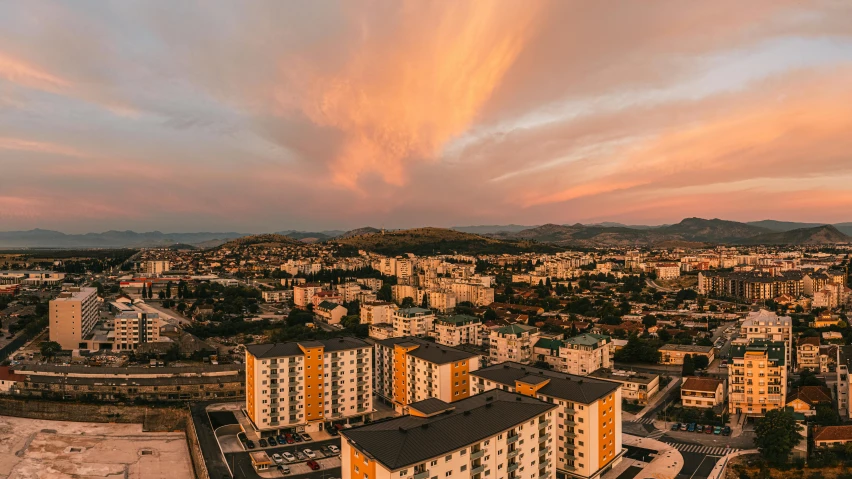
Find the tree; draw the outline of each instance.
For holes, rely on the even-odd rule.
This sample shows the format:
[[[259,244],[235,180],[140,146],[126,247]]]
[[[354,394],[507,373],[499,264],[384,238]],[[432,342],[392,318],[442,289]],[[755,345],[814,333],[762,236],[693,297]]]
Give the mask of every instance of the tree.
[[[642,320],[644,326],[647,327],[651,327],[656,326],[657,322],[657,318],[655,316],[651,315],[646,315]]]
[[[61,345],[55,341],[47,341],[41,343],[40,348],[41,355],[46,358],[52,358],[56,356],[62,349]]]
[[[406,297],[402,299],[400,307],[403,308],[409,308],[413,307],[415,303],[413,298],[411,297]]]
[[[785,410],[775,409],[766,412],[765,416],[757,421],[755,428],[755,435],[754,442],[763,457],[772,464],[780,465],[786,463],[793,448],[802,440],[802,436],[799,432],[802,427],[795,421],[793,413]]]
[[[148,289],[147,298],[149,299],[153,298],[153,283],[151,283],[148,285]]]
[[[698,355],[694,355],[693,360],[695,369],[702,370],[706,369],[709,365],[709,360],[706,356]]]
[[[646,363],[655,364],[659,363],[661,355],[658,349],[646,341],[642,340],[635,335],[631,335],[628,339],[627,345],[615,353],[615,359],[617,362],[634,363]]]
[[[684,356],[682,370],[682,376],[686,377],[687,376],[693,376],[695,373],[695,363],[692,355],[688,354]]]
[[[825,404],[821,404],[816,407],[816,413],[814,417],[814,423],[818,424],[822,426],[836,425],[840,425],[840,419],[835,409],[831,405]]]
[[[392,301],[392,290],[390,284],[383,284],[377,293],[377,298],[378,300],[387,302]]]
[[[172,283],[170,280],[167,284],[165,292],[165,296],[168,300],[169,299],[172,297]]]

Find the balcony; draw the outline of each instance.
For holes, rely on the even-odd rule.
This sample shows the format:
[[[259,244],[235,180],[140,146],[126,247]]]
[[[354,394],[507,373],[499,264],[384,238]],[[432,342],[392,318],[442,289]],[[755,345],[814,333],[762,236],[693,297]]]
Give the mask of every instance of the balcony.
[[[518,469],[519,465],[518,463],[513,463],[508,466],[507,471],[508,472],[510,473],[513,472]]]
[[[544,433],[546,434],[540,435],[539,440],[539,442],[544,442],[548,440],[551,436],[549,433]]]
[[[578,424],[574,421],[569,419],[565,419],[562,423],[566,426],[575,426]]]
[[[516,449],[508,451],[507,456],[510,459],[515,457],[519,454],[520,450],[519,449]]]
[[[508,444],[512,444],[518,441],[519,437],[518,433],[507,437],[507,442]]]
[[[551,422],[549,419],[547,419],[539,421],[538,426],[540,429],[549,426]]]
[[[481,449],[479,450],[471,453],[470,455],[470,459],[473,460],[483,457],[485,453],[485,449]]]
[[[485,469],[485,465],[481,465],[479,466],[473,467],[470,472],[472,476],[473,475],[478,474],[484,471]]]
[[[565,437],[570,438],[576,438],[577,436],[578,435],[574,432],[567,432],[566,430],[565,435]]]
[[[572,415],[576,414],[576,410],[572,408],[566,408],[565,411],[567,414]]]
[[[413,479],[425,479],[430,476],[429,475],[429,471],[428,470],[424,470],[424,471],[417,473],[413,474]]]

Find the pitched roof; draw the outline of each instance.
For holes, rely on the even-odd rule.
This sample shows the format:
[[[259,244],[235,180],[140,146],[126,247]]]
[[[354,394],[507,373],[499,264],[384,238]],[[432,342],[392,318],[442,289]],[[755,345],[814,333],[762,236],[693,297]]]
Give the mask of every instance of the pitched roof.
[[[377,343],[391,348],[398,344],[408,346],[416,346],[416,349],[409,351],[407,354],[413,357],[427,361],[436,364],[443,364],[472,358],[478,356],[478,354],[465,351],[415,337],[402,337],[392,338],[376,341]]]
[[[798,341],[798,345],[806,345],[819,346],[820,344],[820,339],[817,335],[817,337],[811,337],[799,338]]]
[[[482,369],[471,371],[470,375],[498,383],[514,387],[516,380],[523,380],[529,384],[533,380],[528,376],[535,375],[551,380],[548,384],[537,391],[542,394],[584,404],[590,404],[600,398],[616,390],[621,384],[608,381],[558,372],[525,365],[510,361],[501,363]]]
[[[817,428],[814,435],[814,441],[852,441],[852,426],[825,426]]]
[[[447,324],[457,325],[455,326],[473,323],[479,323],[481,322],[480,318],[468,315],[460,314],[447,317],[438,318],[436,322]]]
[[[454,408],[455,407],[437,398],[429,398],[409,404],[409,410],[415,410],[421,413],[425,416],[431,416]]]
[[[588,333],[584,333],[566,340],[566,343],[587,346],[597,346],[601,341],[610,340],[610,337],[605,335],[600,335]]]
[[[535,343],[534,348],[542,348],[552,350],[557,350],[565,344],[560,340],[552,338],[541,338]]]
[[[303,354],[299,344],[308,347],[316,347],[323,346],[326,352],[354,349],[369,348],[371,345],[364,341],[353,337],[343,337],[330,339],[311,341],[299,341],[280,343],[255,344],[246,346],[246,350],[257,358],[267,358],[291,356],[299,356]]]
[[[718,379],[706,377],[687,377],[680,389],[682,390],[715,392],[722,381]]]
[[[786,403],[789,403],[794,400],[798,399],[811,406],[814,406],[825,403],[830,404],[832,403],[831,391],[827,388],[822,386],[802,386],[791,391],[786,398]]]
[[[526,332],[532,333],[536,332],[537,328],[531,326],[519,324],[509,324],[509,325],[502,327],[497,330],[497,333],[502,334],[512,334],[518,336]]]
[[[342,435],[358,449],[371,456],[392,471],[442,456],[505,431],[556,408],[556,404],[550,404],[531,397],[499,390],[492,390],[453,403],[455,409],[430,417],[403,416],[341,431]]]

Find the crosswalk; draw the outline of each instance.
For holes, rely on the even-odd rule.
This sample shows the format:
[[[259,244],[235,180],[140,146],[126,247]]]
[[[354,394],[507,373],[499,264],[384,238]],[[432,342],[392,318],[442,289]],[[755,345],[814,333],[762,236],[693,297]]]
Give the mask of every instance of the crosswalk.
[[[640,418],[630,422],[640,424],[653,424],[655,419],[647,417],[643,417],[645,418]]]
[[[717,456],[722,456],[739,451],[739,449],[726,447],[713,447],[696,444],[689,444],[666,441],[662,441],[672,446],[679,451],[682,452],[699,454]]]
[[[653,439],[658,439],[665,435],[665,431],[659,430],[657,429],[648,434],[646,437]]]

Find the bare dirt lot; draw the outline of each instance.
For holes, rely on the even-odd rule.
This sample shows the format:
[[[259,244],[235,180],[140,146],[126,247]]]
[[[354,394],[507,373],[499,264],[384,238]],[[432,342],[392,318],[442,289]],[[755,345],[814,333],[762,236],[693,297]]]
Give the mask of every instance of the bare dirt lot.
[[[0,477],[11,479],[40,479],[103,478],[108,476],[130,479],[191,479],[193,475],[192,466],[184,433],[144,433],[140,424],[113,424],[49,421],[0,416]]]

